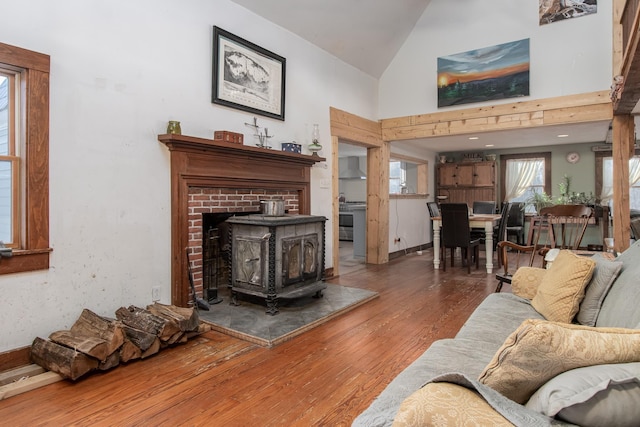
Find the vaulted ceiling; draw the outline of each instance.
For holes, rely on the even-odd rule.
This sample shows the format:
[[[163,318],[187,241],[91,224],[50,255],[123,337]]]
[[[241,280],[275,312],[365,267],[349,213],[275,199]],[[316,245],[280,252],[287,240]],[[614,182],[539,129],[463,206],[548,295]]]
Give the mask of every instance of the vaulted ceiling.
[[[431,1],[429,0],[231,0],[236,3],[301,37],[347,63],[376,78],[381,76],[411,32]],[[485,133],[479,135],[479,139],[469,141],[469,135],[446,136],[415,141],[403,141],[399,144],[427,148],[434,151],[487,151],[508,148],[604,141],[609,127],[609,122],[590,123]],[[557,135],[569,135],[562,138]]]

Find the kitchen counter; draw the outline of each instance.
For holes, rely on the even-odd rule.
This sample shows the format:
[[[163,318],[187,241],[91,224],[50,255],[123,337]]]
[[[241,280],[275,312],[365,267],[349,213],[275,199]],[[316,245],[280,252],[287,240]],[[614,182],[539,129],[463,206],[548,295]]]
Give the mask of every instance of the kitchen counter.
[[[356,205],[351,207],[353,214],[353,257],[359,259],[365,259],[366,255],[366,205]]]

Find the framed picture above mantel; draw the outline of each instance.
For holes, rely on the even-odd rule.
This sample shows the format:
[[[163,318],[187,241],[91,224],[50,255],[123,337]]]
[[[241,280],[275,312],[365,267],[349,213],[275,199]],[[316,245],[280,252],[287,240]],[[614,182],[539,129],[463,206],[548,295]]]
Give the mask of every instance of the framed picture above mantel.
[[[213,34],[212,102],[229,107],[280,120],[285,120],[285,93],[286,59],[257,45],[220,28],[214,25]]]

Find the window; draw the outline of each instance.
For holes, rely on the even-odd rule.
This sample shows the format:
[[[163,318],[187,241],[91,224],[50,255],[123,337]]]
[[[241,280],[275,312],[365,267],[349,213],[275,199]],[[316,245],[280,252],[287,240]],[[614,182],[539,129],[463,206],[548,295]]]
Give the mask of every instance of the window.
[[[49,173],[49,77],[50,61],[49,56],[0,43],[0,239],[13,249],[13,257],[0,259],[0,274],[46,269],[49,265],[49,191],[48,185]]]
[[[17,88],[19,87],[19,74],[10,70],[0,68],[0,239],[7,247],[17,247],[16,242],[20,242],[19,212],[18,208],[19,202],[19,181],[20,171],[19,152],[16,142],[15,128],[20,128],[16,125],[16,108],[19,104],[19,97]]]
[[[398,161],[390,161],[390,172],[389,177],[390,181],[389,188],[389,193],[393,194],[397,194],[401,193],[403,188],[407,189],[406,184],[406,169],[404,166],[404,162]]]
[[[417,195],[426,195],[428,186],[427,178],[428,174],[428,161],[400,154],[392,153],[389,165],[389,193],[392,195],[402,194]]]
[[[613,189],[613,159],[610,152],[596,152],[596,194],[598,198],[607,204],[613,209],[612,205]],[[635,156],[629,160],[629,195],[630,209],[640,210],[640,154],[636,151]]]
[[[502,186],[502,200],[510,202],[525,202],[531,198],[535,193],[551,195],[551,153],[528,153],[530,154],[506,155],[501,155],[501,162]],[[534,206],[528,204],[526,212],[535,212]]]

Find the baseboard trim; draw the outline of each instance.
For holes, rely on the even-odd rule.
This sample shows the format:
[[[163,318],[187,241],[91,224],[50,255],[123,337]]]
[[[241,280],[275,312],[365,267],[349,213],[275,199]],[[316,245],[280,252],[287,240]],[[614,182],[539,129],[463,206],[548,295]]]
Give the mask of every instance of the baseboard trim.
[[[30,357],[30,346],[15,349],[0,353],[0,372],[10,370],[18,367],[27,365],[31,364]]]

